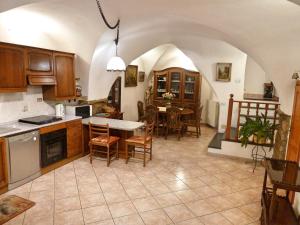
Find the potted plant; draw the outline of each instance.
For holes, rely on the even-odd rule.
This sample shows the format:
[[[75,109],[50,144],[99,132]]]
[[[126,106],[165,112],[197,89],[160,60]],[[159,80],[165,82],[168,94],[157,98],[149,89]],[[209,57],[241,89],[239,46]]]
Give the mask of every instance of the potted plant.
[[[241,142],[242,146],[248,147],[247,146],[252,136],[253,138],[253,142],[257,144],[266,144],[268,140],[273,140],[274,130],[276,129],[276,125],[271,123],[269,120],[268,121],[263,113],[260,118],[258,115],[255,119],[251,119],[250,117],[246,117],[246,121],[241,128],[239,132],[239,138]]]
[[[167,107],[171,107],[171,102],[175,96],[176,95],[170,92],[167,92],[162,95],[163,99],[167,101],[166,106]]]

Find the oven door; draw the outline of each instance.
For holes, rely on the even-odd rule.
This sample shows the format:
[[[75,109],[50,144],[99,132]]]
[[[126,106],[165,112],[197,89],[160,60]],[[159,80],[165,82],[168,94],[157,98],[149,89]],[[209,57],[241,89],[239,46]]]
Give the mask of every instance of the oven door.
[[[45,167],[61,160],[66,158],[67,156],[67,150],[66,133],[66,129],[61,129],[56,131],[44,134],[41,135],[41,163],[42,167]]]

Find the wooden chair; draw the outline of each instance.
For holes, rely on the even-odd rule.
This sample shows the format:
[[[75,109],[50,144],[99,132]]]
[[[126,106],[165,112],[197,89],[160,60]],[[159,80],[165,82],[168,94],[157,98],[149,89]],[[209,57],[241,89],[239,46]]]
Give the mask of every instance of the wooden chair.
[[[92,164],[93,157],[95,153],[106,154],[107,160],[107,166],[109,166],[111,161],[112,156],[114,155],[117,160],[118,158],[119,145],[118,142],[120,138],[115,136],[110,136],[109,133],[109,126],[108,124],[104,125],[97,125],[90,123],[89,124],[89,131],[90,139],[89,143],[90,151],[90,163]],[[116,148],[113,152],[111,146],[116,144]],[[102,148],[105,146],[106,150]]]
[[[159,128],[162,124],[159,119],[158,110],[157,106],[153,105],[147,105],[146,107],[145,114],[146,122],[149,124],[153,122],[154,122],[154,126],[156,127],[156,134],[158,137],[158,134]]]
[[[126,164],[128,163],[129,158],[129,154],[128,147],[131,146],[142,148],[142,150],[138,150],[134,149],[133,152],[132,156],[134,157],[135,156],[135,152],[139,152],[143,153],[143,165],[145,168],[146,164],[146,154],[149,154],[150,156],[150,160],[152,160],[152,141],[154,126],[154,122],[150,123],[147,123],[145,127],[145,131],[143,136],[133,136],[125,140],[126,146],[125,150]]]
[[[169,130],[173,130],[177,131],[177,137],[179,141],[180,139],[182,130],[181,113],[180,109],[172,106],[172,107],[166,109],[167,119],[165,125],[165,138],[166,140],[169,133]]]
[[[146,120],[145,119],[144,105],[142,101],[138,101],[137,103],[138,113],[138,122]]]
[[[186,128],[187,129],[186,132],[195,133],[198,139],[200,135],[201,137],[201,125],[200,127],[201,122],[201,118],[203,107],[202,105],[196,109],[195,113],[192,117],[187,119],[183,121],[183,124]],[[188,127],[194,127],[195,129],[195,131],[190,131],[189,132]]]

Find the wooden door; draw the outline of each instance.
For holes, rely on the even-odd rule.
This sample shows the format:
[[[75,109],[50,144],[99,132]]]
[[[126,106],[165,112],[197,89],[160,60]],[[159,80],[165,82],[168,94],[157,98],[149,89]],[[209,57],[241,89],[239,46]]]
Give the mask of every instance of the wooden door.
[[[7,44],[0,44],[0,92],[26,92],[26,83],[25,68],[24,64],[25,60],[25,51],[23,47]]]
[[[7,174],[7,166],[6,149],[5,140],[4,138],[0,138],[0,188],[6,187],[8,183]]]
[[[166,70],[162,70],[164,71],[155,71],[154,74],[154,99],[157,100],[161,100],[163,99],[162,95],[167,92],[169,91],[168,78],[168,71]]]
[[[68,99],[75,98],[76,92],[75,85],[74,58],[74,54],[60,53],[55,52],[54,55],[54,72],[56,79],[57,83],[56,88],[56,98],[59,99]]]
[[[68,158],[71,157],[75,156],[83,152],[83,146],[82,125],[82,121],[81,119],[79,120],[71,121],[66,123],[67,133],[67,154]]]
[[[289,141],[288,145],[287,158],[289,160],[299,162],[300,150],[300,81],[297,81],[296,88],[295,86],[294,102],[292,118],[291,123],[291,127]]]

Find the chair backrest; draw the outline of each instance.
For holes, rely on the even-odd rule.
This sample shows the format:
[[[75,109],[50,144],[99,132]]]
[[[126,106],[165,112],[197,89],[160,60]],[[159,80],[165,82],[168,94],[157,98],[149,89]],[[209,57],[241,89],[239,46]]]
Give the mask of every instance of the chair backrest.
[[[201,106],[197,108],[196,113],[196,117],[197,123],[200,123],[201,121],[201,117],[203,109],[203,105],[201,105]]]
[[[137,103],[138,113],[138,118],[139,122],[144,115],[144,106],[142,105],[144,105],[142,101],[138,101]]]
[[[167,108],[166,112],[167,114],[167,126],[170,128],[178,128],[181,124],[181,119],[180,121],[181,114],[181,110],[179,108],[175,107],[171,106],[173,107]]]
[[[95,124],[89,123],[89,129],[90,139],[100,136],[104,136],[109,137],[109,126],[108,124],[102,125]]]
[[[158,112],[158,108],[156,106],[152,105],[147,105],[146,108],[146,119],[147,123],[151,123],[156,121],[157,119]]]
[[[152,140],[154,128],[154,124],[155,124],[153,120],[151,123],[147,123],[145,128],[144,139],[145,143],[148,139],[148,141]]]

